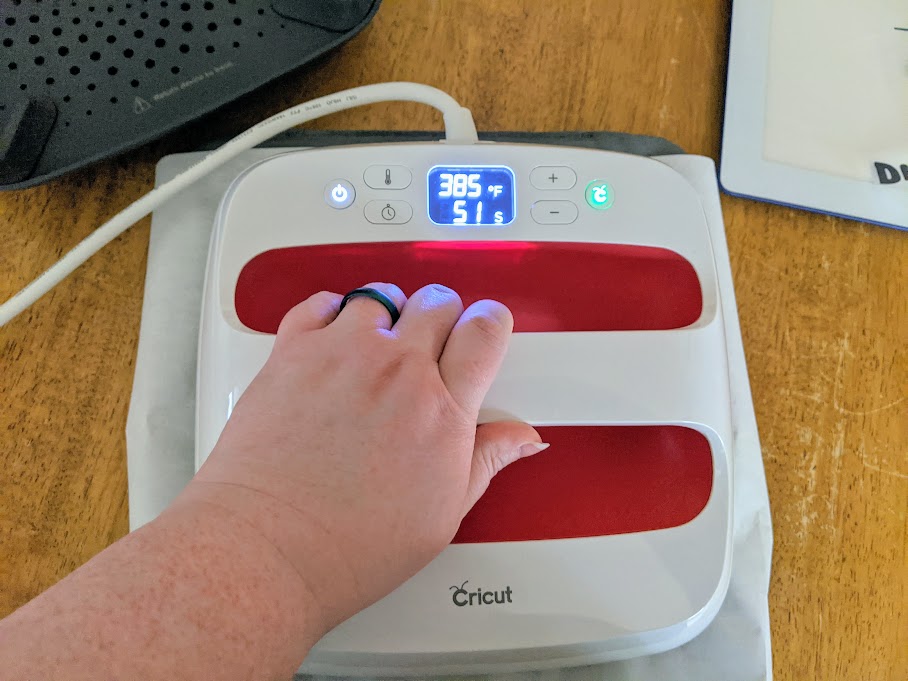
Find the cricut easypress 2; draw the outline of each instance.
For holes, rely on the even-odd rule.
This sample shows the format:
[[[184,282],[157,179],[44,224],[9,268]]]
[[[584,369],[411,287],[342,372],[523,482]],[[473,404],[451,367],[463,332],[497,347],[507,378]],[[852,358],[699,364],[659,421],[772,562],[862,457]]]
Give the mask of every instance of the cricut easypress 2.
[[[732,425],[726,339],[712,242],[723,229],[713,161],[693,156],[640,157],[604,151],[534,145],[413,143],[338,147],[288,152],[254,165],[236,179],[222,201],[210,246],[201,323],[197,393],[196,468],[208,457],[236,401],[268,357],[280,319],[294,305],[321,289],[344,292],[371,281],[394,281],[408,293],[435,281],[457,289],[467,304],[483,296],[502,300],[515,313],[515,333],[506,361],[484,405],[482,420],[520,419],[538,426],[551,449],[502,471],[441,556],[395,592],[332,631],[312,651],[303,668],[310,672],[406,674],[501,671],[585,664],[658,652],[686,643],[710,623],[726,594],[731,566]]]

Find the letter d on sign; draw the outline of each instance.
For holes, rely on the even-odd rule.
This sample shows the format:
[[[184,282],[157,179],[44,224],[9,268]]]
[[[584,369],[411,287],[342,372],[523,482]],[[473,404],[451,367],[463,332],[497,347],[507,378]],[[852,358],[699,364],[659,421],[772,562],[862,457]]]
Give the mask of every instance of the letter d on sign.
[[[901,178],[898,169],[888,164],[879,162],[875,162],[874,164],[879,180],[880,184],[894,184],[900,182]]]

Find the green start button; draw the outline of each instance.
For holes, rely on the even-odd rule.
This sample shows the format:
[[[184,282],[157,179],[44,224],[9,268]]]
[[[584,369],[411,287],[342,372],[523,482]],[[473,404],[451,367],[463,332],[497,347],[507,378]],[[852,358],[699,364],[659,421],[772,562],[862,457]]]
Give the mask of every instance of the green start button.
[[[594,180],[587,185],[585,192],[585,197],[587,202],[593,209],[600,210],[605,210],[612,206],[614,199],[613,191],[609,184],[603,180]]]

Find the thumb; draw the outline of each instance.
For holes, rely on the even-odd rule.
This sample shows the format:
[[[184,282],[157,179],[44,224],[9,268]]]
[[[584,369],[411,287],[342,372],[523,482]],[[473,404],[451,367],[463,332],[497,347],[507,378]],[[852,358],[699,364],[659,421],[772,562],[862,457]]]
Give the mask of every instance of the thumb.
[[[541,442],[541,437],[531,425],[519,422],[495,422],[481,425],[477,427],[470,475],[464,511],[464,516],[486,491],[493,477],[508,465],[519,459],[530,456],[546,449],[549,445]]]

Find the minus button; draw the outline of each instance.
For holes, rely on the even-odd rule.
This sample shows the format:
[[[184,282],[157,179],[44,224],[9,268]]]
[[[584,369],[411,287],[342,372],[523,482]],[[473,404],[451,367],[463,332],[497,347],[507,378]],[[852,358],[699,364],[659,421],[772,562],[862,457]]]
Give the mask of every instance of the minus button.
[[[577,206],[573,202],[564,200],[545,200],[535,202],[531,208],[531,215],[534,221],[539,224],[568,224],[572,223],[577,219],[579,212]]]

